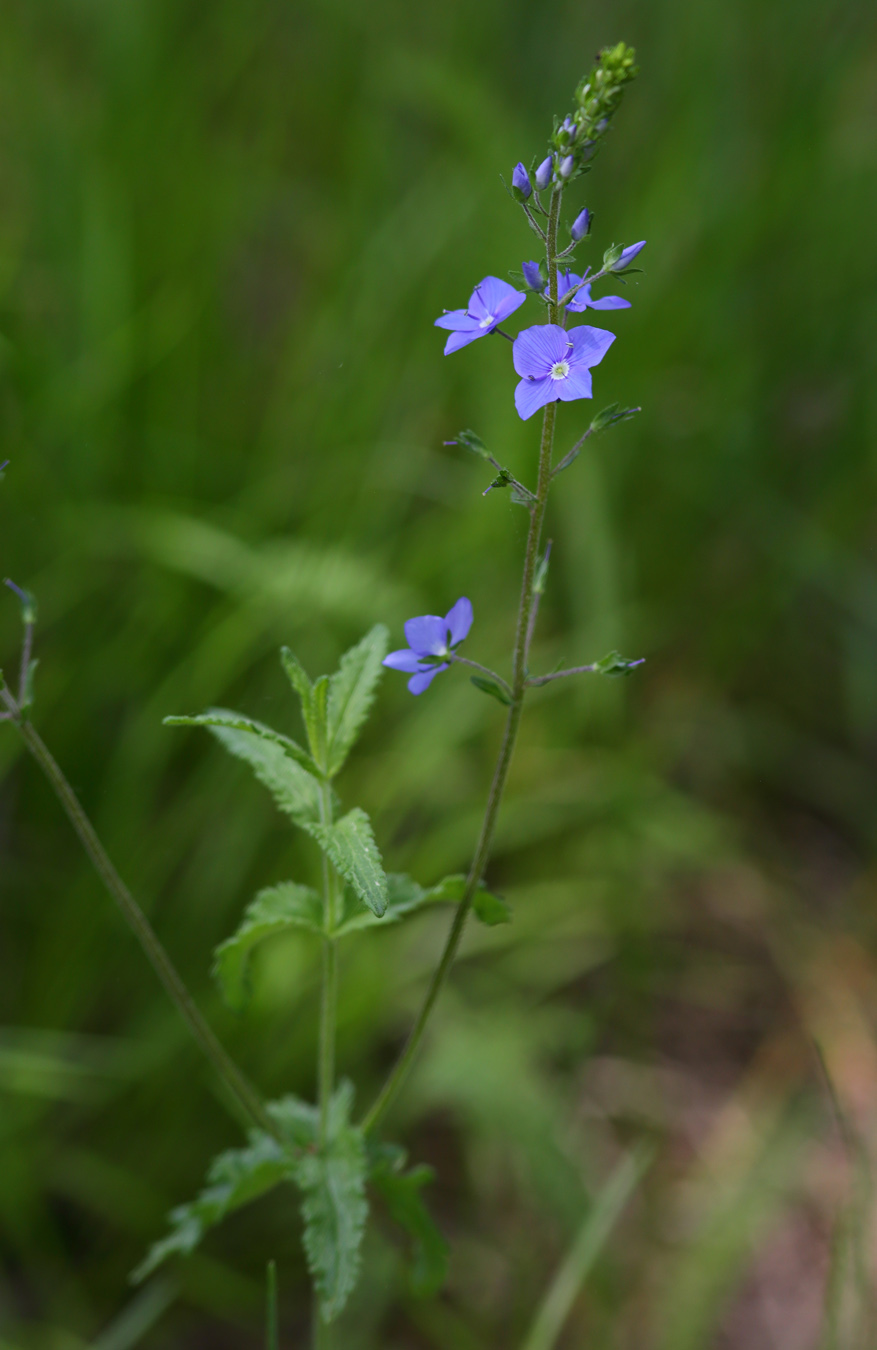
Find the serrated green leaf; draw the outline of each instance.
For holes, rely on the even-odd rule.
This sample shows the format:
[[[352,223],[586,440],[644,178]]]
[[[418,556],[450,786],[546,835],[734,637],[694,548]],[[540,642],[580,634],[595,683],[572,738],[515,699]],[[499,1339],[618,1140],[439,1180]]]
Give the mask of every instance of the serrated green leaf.
[[[448,1262],[448,1245],[426,1208],[421,1192],[434,1177],[433,1169],[425,1165],[417,1166],[407,1173],[402,1172],[405,1156],[403,1150],[387,1150],[372,1166],[370,1180],[383,1199],[391,1216],[410,1236],[412,1243],[412,1266],[410,1277],[412,1292],[419,1297],[433,1296],[443,1286],[446,1277]]]
[[[443,901],[444,897],[435,895],[435,888],[425,889],[405,874],[387,874],[387,907],[382,917],[378,917],[370,910],[366,908],[356,894],[349,889],[345,889],[345,906],[342,920],[333,932],[333,936],[340,937],[362,929],[377,926],[387,926],[426,906]]]
[[[381,917],[387,909],[387,881],[368,817],[361,808],[355,808],[333,824],[308,823],[307,829],[320,844],[336,869],[350,884],[359,897],[377,917]]]
[[[338,671],[330,677],[328,687],[326,772],[332,777],[340,770],[367,716],[375,695],[377,684],[382,674],[382,662],[388,648],[389,632],[385,625],[378,624],[355,646],[342,656]]]
[[[612,651],[599,661],[594,663],[594,669],[595,673],[613,677],[629,675],[633,669],[642,664],[645,658],[640,658],[632,660],[623,657],[616,651]]]
[[[215,1158],[208,1172],[207,1185],[195,1201],[175,1208],[170,1214],[171,1232],[151,1248],[145,1259],[132,1275],[132,1280],[139,1283],[173,1255],[185,1255],[193,1251],[208,1230],[220,1222],[225,1215],[263,1194],[282,1181],[292,1179],[294,1162],[292,1156],[275,1140],[261,1131],[251,1131],[249,1147],[227,1151]]]
[[[294,1150],[313,1147],[316,1141],[319,1127],[319,1109],[314,1105],[290,1093],[282,1098],[265,1104],[267,1111],[278,1127],[285,1143]],[[346,1080],[341,1086],[347,1091]]]
[[[289,648],[283,647],[281,651],[281,663],[301,703],[301,710],[311,754],[322,770],[325,764],[326,724],[326,697],[328,690],[328,677],[322,676],[316,682],[312,682],[295,655]]]
[[[309,828],[320,816],[321,789],[319,781],[290,756],[281,744],[265,738],[259,733],[230,726],[214,724],[208,728],[230,753],[247,762],[257,777],[272,793],[279,807],[303,828]],[[214,714],[226,710],[209,710]]]
[[[260,891],[245,911],[241,924],[233,935],[215,948],[213,973],[218,982],[225,1002],[237,1012],[243,1009],[249,997],[249,963],[253,949],[267,938],[292,929],[304,929],[320,935],[323,931],[322,902],[320,896],[309,887],[287,882]]]
[[[168,726],[225,727],[233,730],[244,731],[282,746],[286,752],[310,773],[317,774],[318,770],[311,756],[292,739],[257,721],[236,712],[220,709],[213,709],[204,714],[189,716],[171,716],[163,718],[163,724]]]
[[[368,1210],[365,1190],[367,1155],[362,1131],[348,1123],[352,1094],[349,1084],[342,1084],[333,1100],[326,1146],[318,1151],[304,1152],[297,1161],[295,1179],[303,1194],[301,1210],[304,1223],[304,1243],[309,1269],[318,1294],[321,1315],[326,1323],[334,1320],[342,1310],[356,1284],[359,1272],[361,1246]]]
[[[470,681],[475,687],[498,700],[501,703],[507,706],[511,705],[511,699],[504,689],[494,680],[479,676],[474,675],[470,677]]]

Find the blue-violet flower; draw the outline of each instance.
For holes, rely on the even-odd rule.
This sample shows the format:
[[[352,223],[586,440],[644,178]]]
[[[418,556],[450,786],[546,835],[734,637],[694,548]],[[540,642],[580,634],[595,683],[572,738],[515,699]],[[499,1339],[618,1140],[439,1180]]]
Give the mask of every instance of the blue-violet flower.
[[[461,597],[444,617],[426,615],[413,618],[404,623],[404,632],[410,647],[387,654],[382,665],[413,675],[408,682],[408,689],[414,696],[424,692],[438,673],[447,669],[450,663],[446,658],[469,633],[473,619],[473,610],[469,598]]]
[[[549,155],[535,170],[535,182],[537,190],[541,191],[545,189],[551,181],[553,170],[553,156]]]
[[[582,277],[567,270],[558,273],[558,302],[563,303],[566,294],[575,287],[580,286],[565,306],[569,312],[583,312],[589,308],[600,310],[613,310],[632,307],[630,302],[619,296],[607,296],[597,300],[591,300],[591,283],[581,284],[589,273],[591,269],[587,267]],[[549,290],[546,286],[544,294],[549,297]]]
[[[522,262],[522,270],[525,281],[530,288],[535,291],[541,290],[543,285],[542,277],[539,263],[535,261]]]
[[[585,325],[566,330],[557,324],[533,326],[522,331],[514,341],[513,360],[515,369],[522,378],[515,392],[515,404],[520,417],[525,420],[540,408],[553,401],[569,401],[592,397],[591,368],[599,363],[615,339],[615,335],[605,330]]]
[[[526,200],[531,194],[532,189],[528,172],[523,163],[519,162],[515,167],[512,177],[512,186],[518,190]]]
[[[498,278],[489,275],[476,286],[469,300],[468,309],[447,311],[434,322],[436,327],[453,330],[444,347],[444,354],[449,354],[491,332],[526,300],[526,292],[520,291]]]
[[[588,234],[590,228],[591,218],[589,210],[585,208],[578,214],[571,227],[571,237],[574,242],[578,242]]]
[[[559,166],[559,172],[561,179],[568,179],[572,173],[575,163],[574,156],[568,155],[561,160]]]
[[[643,240],[624,249],[620,256],[612,268],[613,271],[620,271],[629,266],[645,246],[647,241]]]

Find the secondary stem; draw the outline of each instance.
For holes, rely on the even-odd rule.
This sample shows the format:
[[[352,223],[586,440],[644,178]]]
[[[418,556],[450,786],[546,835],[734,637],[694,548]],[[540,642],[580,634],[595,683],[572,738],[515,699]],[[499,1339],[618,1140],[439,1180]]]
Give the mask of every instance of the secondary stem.
[[[276,1138],[280,1133],[255,1089],[231,1058],[203,1017],[150,923],[116,870],[70,784],[38,733],[24,715],[4,684],[0,683],[0,695],[27,748],[41,768],[80,840],[95,869],[133,931],[162,984],[181,1014],[194,1038],[248,1117],[258,1126]]]
[[[520,723],[526,689],[528,639],[531,612],[534,600],[534,577],[551,478],[551,465],[557,404],[553,402],[545,406],[540,447],[536,499],[532,509],[526,547],[513,659],[512,698],[478,840],[463,895],[457,908],[441,958],[431,980],[420,1011],[398,1060],[362,1124],[365,1131],[373,1130],[394,1100],[414,1061],[430,1016],[455,958],[475,892],[482,878],[489,856],[499,811]],[[558,287],[556,245],[562,187],[557,185],[552,192],[547,233],[547,254],[549,277],[549,320],[556,323],[558,311]]]

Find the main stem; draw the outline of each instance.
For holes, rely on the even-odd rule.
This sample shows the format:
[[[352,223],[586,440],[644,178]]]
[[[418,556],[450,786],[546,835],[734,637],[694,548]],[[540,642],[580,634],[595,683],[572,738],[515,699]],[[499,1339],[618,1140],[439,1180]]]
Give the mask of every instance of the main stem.
[[[321,986],[317,1077],[318,1081],[319,1147],[325,1150],[329,1139],[329,1114],[335,1079],[335,1051],[337,1012],[338,970],[336,940],[330,936],[338,922],[338,874],[324,851],[322,864],[323,924]],[[335,1328],[324,1320],[319,1297],[315,1295],[313,1306],[313,1350],[332,1350]],[[332,823],[333,813],[331,787],[327,780],[321,786],[320,809],[321,824],[327,826]]]
[[[463,895],[459,903],[438,965],[432,977],[422,1006],[401,1054],[377,1098],[362,1122],[364,1131],[373,1130],[389,1108],[406,1078],[418,1051],[430,1016],[455,958],[474,896],[488,862],[497,820],[518,733],[526,691],[528,638],[534,595],[534,578],[551,478],[551,467],[557,404],[553,402],[545,406],[540,444],[536,498],[533,504],[526,546],[513,659],[512,694],[503,737],[489,792],[479,836]],[[549,321],[555,323],[558,317],[557,232],[563,187],[558,184],[552,192],[546,242],[549,282]]]
[[[40,736],[23,714],[6,687],[0,682],[0,694],[29,751],[43,771],[98,874],[133,931],[158,977],[183,1018],[197,1043],[246,1114],[257,1126],[277,1138],[278,1130],[255,1089],[231,1058],[205,1020],[147,918],[116,870],[73,789]]]

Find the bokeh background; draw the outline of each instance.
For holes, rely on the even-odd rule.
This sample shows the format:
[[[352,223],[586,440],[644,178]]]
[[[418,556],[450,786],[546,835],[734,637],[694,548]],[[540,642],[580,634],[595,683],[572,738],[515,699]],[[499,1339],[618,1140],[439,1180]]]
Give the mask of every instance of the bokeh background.
[[[448,438],[469,425],[522,477],[533,463],[537,429],[516,419],[508,347],[488,340],[446,360],[432,320],[488,272],[503,276],[532,255],[531,237],[498,178],[537,153],[598,46],[621,38],[637,46],[641,70],[594,171],[572,194],[596,213],[591,249],[648,238],[631,310],[606,317],[619,339],[595,377],[596,403],[642,403],[642,415],[597,441],[561,480],[549,521],[555,545],[536,658],[542,669],[621,651],[649,659],[635,677],[546,688],[528,712],[489,879],[514,905],[513,925],[471,933],[414,1080],[387,1129],[437,1170],[430,1201],[454,1252],[447,1289],[431,1301],[411,1298],[400,1237],[380,1213],[341,1339],[346,1350],[497,1350],[522,1344],[539,1298],[612,1168],[638,1140],[655,1146],[654,1163],[591,1270],[558,1344],[600,1350],[809,1350],[874,1346],[872,1159],[877,1138],[877,509],[877,13],[863,0],[477,0],[412,6],[399,0],[6,0],[0,11],[0,459],[12,460],[0,493],[0,568],[40,598],[37,721],[205,1011],[266,1094],[313,1093],[316,955],[306,940],[274,943],[257,962],[253,1005],[241,1019],[223,1010],[209,977],[210,955],[260,885],[314,875],[315,859],[256,784],[206,736],[161,727],[162,716],[223,702],[297,734],[295,709],[275,654],[284,641],[317,673],[368,627],[473,598],[472,656],[504,666],[516,593],[525,517]],[[240,1140],[239,1127],[10,727],[0,728],[0,1343],[5,1350],[258,1345],[267,1259],[279,1262],[284,1345],[304,1345],[309,1311],[294,1195],[278,1193],[232,1218],[191,1258],[136,1294],[125,1280],[173,1206],[195,1194],[211,1154]],[[415,703],[391,674],[340,791],[371,811],[387,865],[430,882],[467,864],[503,715],[454,671]],[[367,1104],[407,1027],[448,920],[438,913],[357,943],[345,956],[339,1063]],[[0,653],[8,671],[17,659],[18,611],[11,595],[0,608]],[[559,444],[575,438],[590,409],[562,406]]]

